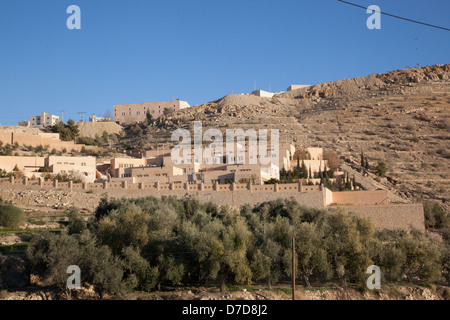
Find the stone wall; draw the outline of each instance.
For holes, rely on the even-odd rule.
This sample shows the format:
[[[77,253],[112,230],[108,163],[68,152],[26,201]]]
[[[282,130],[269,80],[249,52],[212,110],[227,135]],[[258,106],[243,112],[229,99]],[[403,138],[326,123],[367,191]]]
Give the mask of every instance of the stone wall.
[[[69,152],[73,151],[80,152],[83,146],[88,150],[96,152],[105,150],[101,148],[93,146],[87,146],[80,144],[76,144],[72,141],[62,141],[48,134],[31,134],[23,132],[13,132],[5,130],[0,130],[0,139],[4,144],[8,143],[12,145],[17,142],[21,146],[31,146],[35,147],[40,146],[49,146],[49,150],[54,149],[61,152],[64,148]]]
[[[411,230],[412,227],[421,231],[425,231],[425,221],[423,208],[423,204],[390,204],[388,205],[378,205],[356,206],[341,206],[348,212],[353,213],[361,217],[369,218],[373,222],[377,229],[398,229]]]
[[[339,205],[370,205],[385,204],[389,202],[388,197],[387,190],[370,190],[366,191],[354,191],[332,192],[332,199],[331,203]]]
[[[54,182],[50,181],[21,179],[17,181],[10,179],[0,179],[0,189],[15,189],[20,190],[25,187],[32,190],[49,189],[54,189],[84,193],[89,191],[97,195],[107,193],[110,198],[135,198],[149,196],[161,197],[166,196],[184,197],[189,194],[204,202],[210,201],[218,205],[229,205],[233,207],[239,207],[246,204],[255,205],[280,198],[297,200],[302,205],[315,208],[342,208],[348,212],[356,214],[361,217],[367,217],[372,221],[377,229],[399,229],[409,230],[413,228],[423,231],[425,230],[423,204],[379,204],[351,205],[328,205],[335,193],[319,186],[304,186],[300,184],[267,185],[237,184],[189,184],[136,183],[130,183],[126,181],[116,181],[109,183],[90,183]],[[367,193],[368,199],[374,202],[382,197],[383,193],[380,189],[376,191],[360,191],[338,192],[343,199],[351,199],[351,194],[355,193],[354,199],[363,200],[363,193]],[[349,194],[344,198],[344,193]]]

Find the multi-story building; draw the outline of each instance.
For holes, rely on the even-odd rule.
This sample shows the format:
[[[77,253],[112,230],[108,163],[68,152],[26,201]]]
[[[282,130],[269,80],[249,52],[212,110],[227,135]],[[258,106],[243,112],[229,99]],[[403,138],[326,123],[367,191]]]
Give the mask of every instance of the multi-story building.
[[[119,124],[123,124],[138,123],[143,122],[146,118],[148,112],[154,119],[160,117],[166,112],[173,112],[190,107],[189,103],[183,101],[179,100],[167,101],[156,102],[140,103],[132,104],[114,105],[113,110],[113,121]]]
[[[30,127],[39,128],[56,125],[59,121],[59,117],[55,115],[49,114],[45,112],[40,112],[42,113],[38,116],[34,116],[30,117]]]

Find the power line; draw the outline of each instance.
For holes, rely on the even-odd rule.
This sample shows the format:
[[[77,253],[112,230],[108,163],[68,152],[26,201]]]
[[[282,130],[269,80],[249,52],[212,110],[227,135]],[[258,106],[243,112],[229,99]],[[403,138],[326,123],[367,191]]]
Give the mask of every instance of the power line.
[[[438,26],[422,22],[406,18],[391,14],[388,13],[375,10],[372,11],[378,12],[381,14],[393,17],[399,19],[415,23],[431,27],[441,29],[446,31],[450,31],[450,29],[443,27]],[[367,8],[363,6],[353,3],[341,0],[337,0],[337,1],[354,6],[367,10]]]

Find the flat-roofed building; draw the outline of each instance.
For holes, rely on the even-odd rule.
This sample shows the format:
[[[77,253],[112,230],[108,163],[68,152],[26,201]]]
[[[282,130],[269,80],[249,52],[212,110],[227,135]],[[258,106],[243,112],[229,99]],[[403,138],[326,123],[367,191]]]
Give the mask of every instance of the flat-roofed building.
[[[45,157],[36,157],[14,156],[0,156],[0,170],[4,170],[8,173],[13,171],[17,167],[21,171],[27,176],[27,173],[37,172],[44,167],[45,163]]]
[[[145,167],[147,164],[147,159],[141,158],[143,159],[129,158],[112,158],[110,164],[110,174],[112,178],[124,178],[131,177],[131,173],[129,169],[130,169],[134,167]]]
[[[56,125],[59,121],[59,117],[45,112],[40,112],[42,113],[38,116],[34,116],[30,117],[30,127],[35,128],[41,128]]]
[[[73,177],[78,176],[82,178],[83,182],[87,182],[91,183],[96,180],[96,158],[91,156],[74,157],[54,156],[50,156],[45,159],[45,167],[48,168],[50,173],[55,174],[67,174]]]
[[[190,107],[189,103],[178,99],[179,100],[168,101],[154,102],[140,103],[130,104],[114,105],[113,110],[113,121],[119,124],[125,124],[140,123],[146,120],[147,114],[148,113],[155,119],[160,117],[166,112],[173,112]]]

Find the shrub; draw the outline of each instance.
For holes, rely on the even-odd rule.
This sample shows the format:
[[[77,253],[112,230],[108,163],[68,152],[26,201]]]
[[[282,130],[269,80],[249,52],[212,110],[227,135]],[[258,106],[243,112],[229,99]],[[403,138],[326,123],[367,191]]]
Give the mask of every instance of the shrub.
[[[423,205],[424,205],[424,209],[425,221],[426,227],[431,228],[429,227],[441,228],[448,224],[450,222],[450,218],[438,203],[431,201],[425,201]]]
[[[386,163],[382,161],[378,162],[378,164],[376,168],[376,171],[379,176],[384,177],[388,169]]]
[[[8,228],[16,228],[24,224],[25,222],[25,215],[22,209],[16,207],[12,205],[1,205],[0,203],[0,226],[2,226]]]

